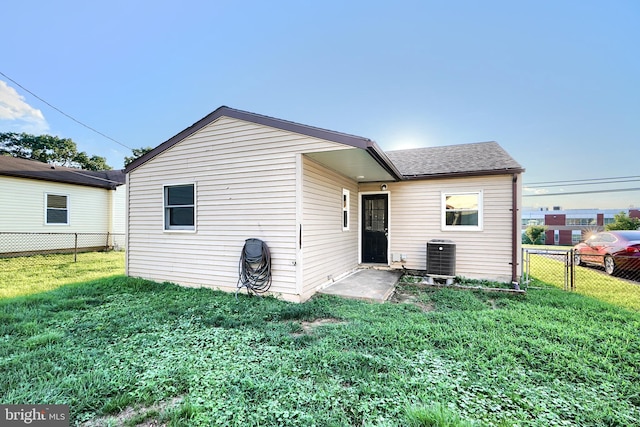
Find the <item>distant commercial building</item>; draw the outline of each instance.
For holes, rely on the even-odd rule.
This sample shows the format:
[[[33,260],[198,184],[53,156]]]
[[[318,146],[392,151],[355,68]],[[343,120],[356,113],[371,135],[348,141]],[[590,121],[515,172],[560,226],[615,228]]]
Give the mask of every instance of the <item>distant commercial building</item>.
[[[547,209],[529,209],[525,208],[522,213],[522,228],[523,230],[530,225],[543,225],[548,227],[545,233],[545,244],[552,245],[574,245],[588,238],[590,234],[604,230],[605,225],[614,222],[614,215],[623,212],[632,218],[640,218],[640,209],[571,209],[563,210],[558,207],[553,207],[551,210]]]

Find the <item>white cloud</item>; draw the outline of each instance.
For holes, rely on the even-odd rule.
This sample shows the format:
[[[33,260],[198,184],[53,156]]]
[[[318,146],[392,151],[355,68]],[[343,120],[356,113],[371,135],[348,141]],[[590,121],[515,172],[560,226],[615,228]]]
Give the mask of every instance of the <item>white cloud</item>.
[[[550,192],[546,189],[542,188],[526,187],[527,186],[523,187],[523,193],[527,194],[528,195],[542,195],[547,194]]]
[[[41,111],[30,106],[19,93],[5,82],[0,79],[0,131],[25,132],[35,134],[42,134],[49,132],[49,126]]]

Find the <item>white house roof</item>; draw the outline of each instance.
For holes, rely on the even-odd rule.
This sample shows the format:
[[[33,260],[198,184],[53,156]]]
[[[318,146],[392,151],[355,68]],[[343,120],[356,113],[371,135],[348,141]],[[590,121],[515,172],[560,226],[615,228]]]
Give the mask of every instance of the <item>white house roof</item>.
[[[113,189],[116,187],[125,183],[125,173],[121,170],[90,171],[53,165],[33,160],[11,157],[13,156],[0,155],[0,175],[49,181],[109,189]]]

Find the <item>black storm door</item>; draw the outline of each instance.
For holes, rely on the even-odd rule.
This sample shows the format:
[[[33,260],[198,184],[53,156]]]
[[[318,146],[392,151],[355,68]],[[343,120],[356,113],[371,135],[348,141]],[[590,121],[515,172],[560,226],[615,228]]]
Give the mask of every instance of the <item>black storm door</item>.
[[[364,263],[388,263],[387,249],[388,245],[388,194],[374,194],[372,195],[362,195],[362,205],[362,261]]]

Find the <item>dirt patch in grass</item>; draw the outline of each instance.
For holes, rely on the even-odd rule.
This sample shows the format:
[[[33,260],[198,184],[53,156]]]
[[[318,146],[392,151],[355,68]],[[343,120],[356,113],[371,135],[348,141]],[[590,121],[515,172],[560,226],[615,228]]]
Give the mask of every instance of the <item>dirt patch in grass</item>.
[[[169,401],[161,402],[151,406],[129,407],[126,408],[118,414],[95,418],[80,424],[81,427],[99,427],[122,426],[151,427],[166,427],[167,423],[161,420],[162,413],[171,408],[175,407],[182,401],[182,397],[176,397]]]
[[[310,334],[317,328],[324,325],[331,324],[343,324],[347,323],[339,319],[331,318],[320,318],[312,321],[304,321],[300,322],[301,331],[291,334],[294,336],[300,336]]]
[[[427,303],[420,301],[415,294],[410,293],[405,291],[401,288],[398,288],[394,293],[390,299],[391,302],[397,303],[401,303],[412,304],[420,308],[424,312],[429,312],[435,310],[435,306],[432,302]]]
[[[417,283],[413,284],[402,284],[397,286],[388,302],[403,304],[411,304],[416,306],[424,312],[431,312],[437,310],[437,304],[424,297],[425,292],[433,293],[441,289],[453,289],[462,292],[473,292],[480,301],[491,309],[496,310],[500,309],[499,302],[494,298],[489,296],[492,292],[496,291],[495,287],[486,289],[455,286],[435,286],[422,283]],[[500,294],[504,294],[504,290],[500,288]]]

